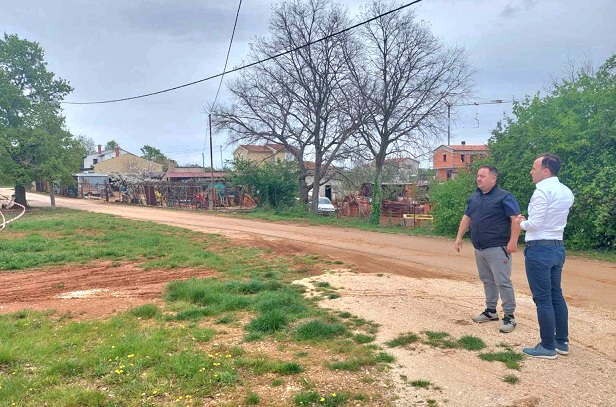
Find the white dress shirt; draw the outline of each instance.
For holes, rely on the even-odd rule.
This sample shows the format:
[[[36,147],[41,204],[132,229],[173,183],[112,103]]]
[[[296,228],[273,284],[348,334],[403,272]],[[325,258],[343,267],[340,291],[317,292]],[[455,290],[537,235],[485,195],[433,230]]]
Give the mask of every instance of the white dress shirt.
[[[561,183],[556,176],[544,179],[536,184],[536,189],[531,198],[528,209],[528,219],[520,223],[520,227],[526,231],[525,241],[542,240],[563,240],[563,232],[567,222],[567,218],[570,208],[574,201],[574,196],[570,189]]]

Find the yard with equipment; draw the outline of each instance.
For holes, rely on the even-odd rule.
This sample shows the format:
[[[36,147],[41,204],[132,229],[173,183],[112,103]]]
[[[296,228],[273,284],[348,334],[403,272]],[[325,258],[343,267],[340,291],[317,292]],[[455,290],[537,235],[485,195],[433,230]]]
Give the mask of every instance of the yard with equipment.
[[[470,318],[484,307],[482,287],[476,273],[470,243],[458,255],[448,239],[389,234],[297,223],[277,223],[200,213],[60,198],[57,206],[118,215],[124,220],[79,212],[33,210],[1,232],[0,328],[0,402],[19,405],[60,405],[71,396],[75,405],[220,405],[510,406],[615,405],[614,377],[616,373],[616,265],[577,257],[568,258],[563,277],[564,291],[570,305],[572,354],[550,361],[519,358],[521,347],[535,344],[539,337],[535,311],[525,278],[521,253],[514,255],[514,285],[518,298],[517,327],[511,334],[498,333],[498,323],[473,324]],[[30,194],[29,200],[35,207],[48,206],[48,197]],[[151,222],[177,226],[183,229],[168,229]],[[199,303],[196,298],[208,298],[211,302]],[[285,310],[274,316],[267,310]],[[127,218],[149,221],[138,224]],[[229,293],[224,300],[215,294]],[[185,285],[190,278],[199,283]]]

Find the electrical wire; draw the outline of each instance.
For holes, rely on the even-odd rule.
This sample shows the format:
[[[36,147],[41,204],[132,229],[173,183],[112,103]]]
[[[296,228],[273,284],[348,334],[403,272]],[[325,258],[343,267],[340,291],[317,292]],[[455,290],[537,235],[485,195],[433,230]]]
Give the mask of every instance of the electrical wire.
[[[78,102],[62,101],[60,104],[81,105],[105,104],[133,100],[143,98],[176,90],[214,79],[232,73],[269,61],[310,46],[314,44],[322,42],[371,22],[388,15],[394,13],[418,3],[423,0],[416,0],[367,20],[356,24],[321,38],[297,47],[279,53],[258,61],[245,65],[217,74],[198,80],[181,85],[166,89],[141,95],[123,98],[109,100],[89,102]]]
[[[223,81],[225,71],[226,71],[229,58],[237,25],[238,20],[242,3],[242,0],[240,0],[238,6],[232,33],[225,62],[223,70],[223,74],[220,76],[220,80],[219,84],[214,101],[210,109],[213,110],[216,104]]]

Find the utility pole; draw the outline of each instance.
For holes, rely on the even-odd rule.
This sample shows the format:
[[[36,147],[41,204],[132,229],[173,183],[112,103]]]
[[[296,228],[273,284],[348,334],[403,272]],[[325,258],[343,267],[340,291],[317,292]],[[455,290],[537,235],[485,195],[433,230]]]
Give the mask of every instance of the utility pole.
[[[221,170],[224,170],[223,156],[222,149],[223,146],[222,145],[218,146],[220,147],[220,151],[221,165]]]
[[[210,194],[209,207],[210,210],[213,210],[214,206],[214,201],[216,197],[216,194],[214,186],[213,162],[213,158],[212,135],[211,112],[208,116],[209,120],[209,129],[210,151],[211,174],[211,186],[210,190],[211,190]]]
[[[446,98],[445,101],[447,108],[447,145],[450,146],[450,135],[451,117],[451,105]]]

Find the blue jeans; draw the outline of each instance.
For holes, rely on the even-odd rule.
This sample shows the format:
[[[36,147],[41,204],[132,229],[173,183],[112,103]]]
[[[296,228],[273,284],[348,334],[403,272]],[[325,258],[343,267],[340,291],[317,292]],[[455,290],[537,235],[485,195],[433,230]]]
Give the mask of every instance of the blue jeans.
[[[555,350],[555,342],[568,342],[568,308],[562,293],[561,282],[562,269],[564,264],[566,255],[565,248],[561,246],[538,246],[526,247],[524,251],[526,274],[536,307],[540,330],[541,344],[545,349]]]

